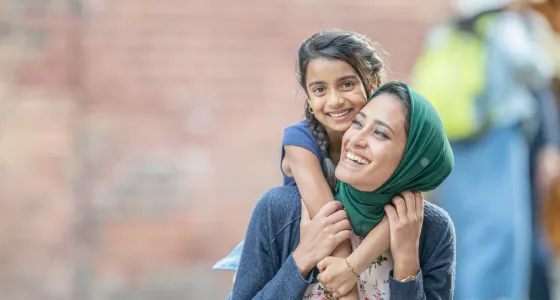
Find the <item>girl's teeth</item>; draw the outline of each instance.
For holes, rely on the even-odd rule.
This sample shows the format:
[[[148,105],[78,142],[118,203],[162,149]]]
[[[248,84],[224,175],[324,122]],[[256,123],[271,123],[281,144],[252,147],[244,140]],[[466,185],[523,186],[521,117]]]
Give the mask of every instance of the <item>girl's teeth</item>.
[[[333,117],[341,117],[346,115],[351,111],[349,110],[346,111],[341,113],[331,113],[330,115]]]

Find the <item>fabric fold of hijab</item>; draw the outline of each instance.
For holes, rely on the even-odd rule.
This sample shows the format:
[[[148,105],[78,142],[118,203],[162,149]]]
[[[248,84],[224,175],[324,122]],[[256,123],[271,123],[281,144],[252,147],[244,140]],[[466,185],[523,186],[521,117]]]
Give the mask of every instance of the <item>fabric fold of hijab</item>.
[[[438,187],[451,173],[453,166],[453,154],[442,123],[438,113],[428,100],[403,83],[406,87],[411,101],[410,106],[410,127],[405,151],[401,162],[393,174],[381,187],[374,191],[360,191],[346,183],[338,181],[335,198],[342,203],[347,212],[355,234],[364,237],[385,217],[384,206],[392,202],[392,198],[400,192],[410,190],[430,191]],[[367,101],[371,101],[378,94],[374,93]]]

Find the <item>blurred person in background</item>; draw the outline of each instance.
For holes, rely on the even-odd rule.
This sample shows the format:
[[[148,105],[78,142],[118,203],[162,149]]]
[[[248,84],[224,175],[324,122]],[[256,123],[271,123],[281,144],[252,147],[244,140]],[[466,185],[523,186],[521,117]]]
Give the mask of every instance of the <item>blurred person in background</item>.
[[[535,93],[541,104],[541,124],[537,136],[531,146],[531,175],[533,183],[533,235],[534,233],[531,285],[531,299],[538,300],[557,299],[559,295],[552,294],[552,287],[553,283],[549,278],[548,274],[555,271],[552,264],[554,255],[560,249],[560,227],[555,220],[559,220],[560,190],[559,178],[560,168],[560,131],[558,103],[560,96],[557,83],[560,77],[560,0],[549,0],[543,1],[535,0],[530,3],[533,10],[532,19],[532,26],[538,41],[544,48],[553,61],[555,71],[551,90],[547,89],[539,91]]]
[[[552,120],[556,117],[543,107],[552,103],[548,91],[554,70],[552,60],[534,31],[534,11],[528,2],[503,0],[457,0],[453,18],[439,25],[430,32],[424,49],[413,72],[414,86],[432,101],[442,116],[455,156],[455,170],[434,196],[449,213],[457,229],[457,273],[455,299],[528,299],[533,238],[531,216],[532,190],[530,174],[530,150],[538,131],[555,125],[540,126],[539,118]],[[551,176],[536,174],[540,181],[549,183]],[[548,171],[543,164],[534,169]]]

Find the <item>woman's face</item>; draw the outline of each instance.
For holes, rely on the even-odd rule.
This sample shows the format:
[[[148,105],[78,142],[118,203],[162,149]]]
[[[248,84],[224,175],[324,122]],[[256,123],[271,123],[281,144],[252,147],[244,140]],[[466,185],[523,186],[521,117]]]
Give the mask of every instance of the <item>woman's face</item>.
[[[403,113],[403,102],[394,96],[389,94],[381,94],[370,101],[357,115],[353,123],[343,136],[341,158],[336,170],[336,178],[362,191],[374,191],[387,181],[397,168],[403,157],[407,141],[407,135],[405,129],[405,117]]]
[[[362,82],[358,74],[351,65],[344,61],[324,58],[319,58],[309,61],[306,72],[306,90],[309,97],[309,103],[317,120],[324,125],[327,131],[342,132],[346,131],[350,126],[358,111],[364,106],[367,96]]]

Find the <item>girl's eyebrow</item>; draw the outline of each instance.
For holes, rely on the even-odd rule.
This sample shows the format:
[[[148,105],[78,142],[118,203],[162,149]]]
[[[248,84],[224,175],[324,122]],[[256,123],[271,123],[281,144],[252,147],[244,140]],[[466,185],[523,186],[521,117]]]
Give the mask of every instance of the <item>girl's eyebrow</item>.
[[[338,78],[338,81],[341,81],[349,79],[358,79],[358,77],[357,76],[353,74],[348,74],[350,75],[345,75]],[[321,84],[325,84],[325,81],[321,80],[315,80],[317,81],[313,81],[308,84],[308,87],[311,87],[312,85]]]

